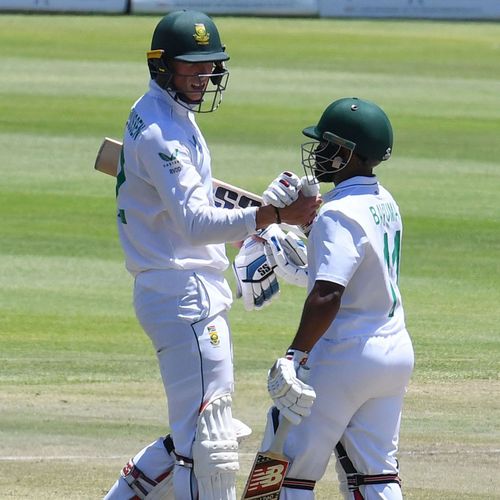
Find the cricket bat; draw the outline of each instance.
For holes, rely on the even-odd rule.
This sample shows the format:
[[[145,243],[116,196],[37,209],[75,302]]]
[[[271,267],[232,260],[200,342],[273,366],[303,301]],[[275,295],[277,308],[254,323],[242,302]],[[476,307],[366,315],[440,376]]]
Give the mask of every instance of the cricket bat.
[[[278,500],[289,465],[289,460],[283,453],[283,448],[285,440],[291,424],[286,418],[282,418],[270,447],[268,450],[257,453],[243,493],[242,500]]]
[[[215,203],[216,207],[231,208],[245,208],[251,206],[262,206],[262,198],[255,194],[217,179],[213,178],[213,188]],[[99,149],[95,162],[94,168],[99,171],[107,174],[116,177],[120,157],[121,153],[122,143],[114,139],[105,137]]]

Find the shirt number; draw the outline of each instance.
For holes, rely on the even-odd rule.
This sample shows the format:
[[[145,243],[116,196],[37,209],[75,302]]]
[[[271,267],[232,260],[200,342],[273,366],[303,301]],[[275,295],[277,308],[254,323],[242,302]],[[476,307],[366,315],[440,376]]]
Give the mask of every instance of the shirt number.
[[[387,267],[389,278],[390,289],[393,303],[389,313],[389,317],[393,317],[398,300],[398,294],[395,293],[398,288],[400,265],[401,232],[401,230],[395,231],[392,252],[389,246],[389,237],[388,233],[384,233],[384,257]]]

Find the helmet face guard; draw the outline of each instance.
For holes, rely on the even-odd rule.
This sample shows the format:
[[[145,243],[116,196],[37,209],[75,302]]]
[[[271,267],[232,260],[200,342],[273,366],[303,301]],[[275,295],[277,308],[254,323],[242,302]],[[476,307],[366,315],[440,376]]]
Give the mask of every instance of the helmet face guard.
[[[302,159],[302,163],[308,182],[314,182],[314,177],[320,182],[332,182],[332,175],[338,172],[347,166],[352,157],[356,144],[353,142],[342,138],[326,130],[323,134],[322,140],[317,140],[306,142],[301,145]]]
[[[200,73],[196,75],[184,75],[173,70],[172,64],[165,60],[163,56],[163,50],[148,51],[148,63],[151,75],[158,85],[165,90],[182,106],[194,112],[201,113],[208,113],[217,109],[222,100],[222,94],[226,90],[229,73],[225,66],[224,61],[213,61],[213,70],[210,74],[204,73]],[[173,81],[175,77],[198,78],[201,87],[204,81],[208,82],[202,92],[201,98],[191,99],[190,94],[199,94],[201,91],[184,91],[180,92],[175,86]]]

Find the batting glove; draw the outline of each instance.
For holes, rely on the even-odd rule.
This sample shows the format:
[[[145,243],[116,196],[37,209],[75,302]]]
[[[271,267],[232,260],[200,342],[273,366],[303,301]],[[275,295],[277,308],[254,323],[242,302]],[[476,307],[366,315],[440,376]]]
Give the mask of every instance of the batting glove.
[[[265,205],[272,205],[278,208],[283,208],[297,200],[301,186],[301,179],[296,174],[286,171],[282,172],[276,179],[275,178],[264,192],[262,197]]]
[[[300,179],[301,185],[301,191],[305,197],[309,197],[316,196],[314,197],[320,196],[320,189],[319,182],[314,176],[311,180],[308,176],[304,176]],[[300,226],[300,228],[304,234],[304,235],[308,236],[313,224],[314,220],[313,220],[308,223]]]
[[[287,282],[296,286],[307,287],[308,281],[307,252],[306,245],[298,236],[291,232],[286,233],[276,224],[272,224],[258,235],[266,241],[265,247],[266,256],[273,267],[275,272],[278,277],[283,279]]]
[[[270,370],[268,376],[268,391],[275,405],[283,416],[289,420],[292,424],[297,425],[301,422],[303,418],[309,415],[316,396],[314,389],[298,377],[297,373],[298,369],[301,378],[305,378],[307,369],[294,359],[295,355],[299,356],[307,354],[300,351],[295,351],[294,355],[290,356],[288,352],[286,357],[280,358],[276,361]]]
[[[273,266],[269,261],[266,255],[263,243],[249,236],[244,242],[239,252],[236,256],[232,267],[235,275],[237,287],[237,298],[242,298],[245,310],[249,311],[256,310],[268,305],[279,296],[279,286],[276,275],[273,270]]]

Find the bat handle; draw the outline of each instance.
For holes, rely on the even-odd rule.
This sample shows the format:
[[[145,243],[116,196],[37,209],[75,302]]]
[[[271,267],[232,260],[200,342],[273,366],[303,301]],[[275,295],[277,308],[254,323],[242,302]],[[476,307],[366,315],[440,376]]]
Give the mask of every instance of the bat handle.
[[[282,454],[285,441],[289,430],[292,424],[288,419],[282,417],[279,423],[278,428],[269,451],[277,453]]]

